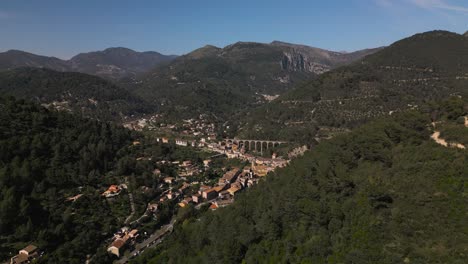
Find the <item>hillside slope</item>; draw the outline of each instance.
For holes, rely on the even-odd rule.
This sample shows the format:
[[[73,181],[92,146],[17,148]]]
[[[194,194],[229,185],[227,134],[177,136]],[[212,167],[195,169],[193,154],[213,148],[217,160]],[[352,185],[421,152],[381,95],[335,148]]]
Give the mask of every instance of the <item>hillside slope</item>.
[[[7,70],[22,67],[26,67],[45,68],[64,72],[69,71],[85,73],[94,75],[113,80],[129,77],[133,77],[146,72],[163,63],[173,60],[177,56],[167,55],[163,55],[159,53],[150,51],[146,52],[138,52],[125,48],[109,48],[102,51],[98,51],[86,53],[81,53],[68,60],[63,60],[53,57],[42,56],[22,51],[14,50],[10,50],[6,52],[0,53],[0,70]]]
[[[279,42],[267,44],[248,42],[240,42],[221,48],[206,46],[176,59],[167,65],[156,68],[155,71],[140,80],[128,83],[127,86],[144,98],[167,107],[167,112],[178,113],[182,115],[194,115],[207,112],[226,117],[242,108],[254,106],[263,103],[288,90],[295,85],[338,66],[348,64],[376,51],[378,49],[348,53],[340,53],[304,46]]]
[[[468,39],[462,35],[443,31],[434,31],[416,35],[400,41],[374,54],[367,56],[363,61],[328,72],[308,83],[298,87],[258,110],[249,112],[238,118],[241,128],[239,136],[249,136],[256,135],[261,138],[279,138],[291,140],[298,139],[295,135],[308,133],[309,137],[298,138],[306,142],[311,141],[317,130],[330,130],[351,128],[370,119],[420,105],[425,102],[445,97],[452,94],[468,93]]]
[[[364,263],[464,263],[468,252],[468,231],[466,227],[466,213],[468,202],[466,183],[468,179],[467,151],[440,146],[431,140],[431,114],[437,112],[440,119],[448,118],[455,120],[467,114],[468,104],[457,98],[447,103],[431,107],[424,114],[413,110],[378,120],[347,134],[322,143],[286,167],[268,175],[266,180],[238,197],[233,205],[200,215],[194,208],[187,208],[180,214],[175,232],[155,250],[147,252],[133,263]]]
[[[5,260],[20,249],[32,243],[46,253],[34,263],[84,263],[87,254],[94,254],[98,246],[122,223],[126,213],[119,215],[112,204],[101,198],[100,190],[112,180],[107,174],[118,161],[118,151],[132,143],[131,131],[94,120],[80,118],[64,112],[50,111],[36,104],[10,98],[0,97],[0,259]],[[70,201],[67,197],[73,197],[80,193],[76,201]]]
[[[16,50],[10,50],[0,54],[0,70],[5,70],[12,69],[20,67],[27,67],[46,68],[58,71],[66,71],[70,69],[70,68],[67,62],[57,58],[37,55],[30,53],[22,51]]]
[[[102,51],[91,52],[78,54],[69,60],[68,63],[73,71],[76,71],[91,74],[111,79],[118,79],[126,77],[132,77],[146,72],[163,63],[168,62],[175,58],[177,56],[171,56],[163,55],[157,52],[147,51],[149,52],[138,52],[125,48],[109,48]]]
[[[11,95],[20,98],[29,99],[49,106],[61,110],[67,110],[90,117],[106,120],[113,120],[118,121],[128,116],[145,113],[153,109],[139,98],[131,94],[126,90],[98,77],[80,73],[64,72],[58,72],[47,69],[29,68],[17,68],[17,69],[6,71],[0,71],[0,92],[4,95]]]

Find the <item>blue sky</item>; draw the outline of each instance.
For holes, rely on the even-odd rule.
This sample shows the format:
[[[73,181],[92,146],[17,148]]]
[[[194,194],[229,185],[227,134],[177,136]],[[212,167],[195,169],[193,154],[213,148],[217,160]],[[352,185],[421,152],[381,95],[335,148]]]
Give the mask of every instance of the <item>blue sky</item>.
[[[338,51],[348,51],[385,45],[418,32],[441,29],[462,33],[468,30],[468,1],[464,0],[303,0],[235,0],[165,0],[128,1],[86,0],[73,1],[55,0],[0,0],[0,51],[11,49],[18,49],[44,55],[68,58],[80,52],[99,50],[109,47],[122,46],[141,51],[152,50],[167,54],[183,54],[202,46],[210,44],[222,47],[237,41],[269,42],[277,40],[308,45]]]

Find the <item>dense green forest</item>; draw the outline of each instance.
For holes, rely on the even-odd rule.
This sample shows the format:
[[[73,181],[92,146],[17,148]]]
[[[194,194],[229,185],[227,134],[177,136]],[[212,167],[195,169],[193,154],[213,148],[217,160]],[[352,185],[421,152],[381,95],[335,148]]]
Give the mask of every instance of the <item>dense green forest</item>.
[[[57,72],[49,69],[31,68],[16,68],[18,69],[0,71],[0,92],[4,95],[9,95],[24,99],[33,100],[40,103],[47,104],[57,109],[71,111],[79,115],[96,118],[107,121],[110,120],[119,121],[128,116],[152,112],[156,109],[146,103],[141,99],[124,89],[112,83],[101,78],[81,73],[63,72]]]
[[[381,116],[411,108],[455,94],[467,95],[468,79],[468,38],[458,34],[444,31],[433,31],[420,34],[401,40],[382,50],[366,57],[361,61],[323,74],[317,78],[299,86],[270,103],[253,110],[241,112],[230,120],[233,126],[239,127],[239,136],[248,137],[255,135],[260,138],[279,139],[294,141],[311,142],[321,129],[350,129]]]
[[[468,252],[467,205],[468,155],[467,151],[440,146],[430,139],[432,128],[431,121],[453,122],[468,113],[468,103],[458,97],[444,103],[427,105],[421,111],[409,110],[367,124],[350,133],[323,142],[304,156],[293,161],[289,166],[268,175],[266,180],[239,197],[232,206],[202,215],[188,210],[172,235],[157,249],[146,252],[132,263],[465,263]]]
[[[5,259],[9,252],[15,252],[30,241],[49,253],[40,261],[51,263],[82,263],[85,254],[94,253],[104,234],[116,227],[117,221],[111,213],[110,205],[100,197],[98,188],[106,183],[104,176],[114,165],[119,150],[131,142],[130,132],[110,124],[75,117],[67,113],[50,111],[33,103],[2,97],[0,101],[0,231],[1,259]],[[66,198],[80,193],[85,195],[75,202],[66,202]]]

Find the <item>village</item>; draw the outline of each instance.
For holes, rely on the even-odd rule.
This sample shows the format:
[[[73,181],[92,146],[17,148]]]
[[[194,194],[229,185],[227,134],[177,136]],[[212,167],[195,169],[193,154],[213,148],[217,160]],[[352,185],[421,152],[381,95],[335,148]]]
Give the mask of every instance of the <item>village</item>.
[[[111,176],[107,186],[100,190],[100,196],[111,205],[128,204],[119,210],[122,224],[105,242],[107,253],[117,259],[115,263],[126,263],[146,249],[154,246],[161,242],[167,234],[171,232],[176,219],[177,211],[189,208],[201,211],[214,210],[231,205],[240,193],[264,180],[269,172],[286,166],[293,157],[302,155],[308,147],[289,148],[289,152],[278,155],[273,141],[258,141],[252,142],[224,139],[220,139],[216,131],[215,124],[210,122],[202,115],[197,119],[184,120],[178,125],[161,122],[161,116],[157,115],[126,123],[125,127],[145,133],[145,140],[132,142],[129,147],[133,152],[134,162],[152,170],[140,171],[148,179],[145,183],[137,182],[143,176]],[[175,151],[185,153],[177,158],[159,158],[150,153],[156,148],[170,149],[169,153]],[[81,190],[79,192],[65,198],[66,203],[73,203],[83,196]],[[18,255],[17,260],[25,258],[24,252]],[[90,253],[87,263],[91,263],[93,257]],[[11,263],[23,263],[17,261]],[[147,198],[141,199],[142,195]]]
[[[177,160],[173,161],[165,160],[154,161],[157,166],[169,166],[176,169],[176,175],[171,176],[164,174],[160,169],[156,169],[151,173],[158,178],[160,182],[158,186],[162,192],[153,200],[148,203],[144,216],[148,218],[157,219],[161,207],[171,204],[178,208],[184,208],[188,206],[194,206],[197,210],[206,205],[212,211],[232,204],[239,193],[255,185],[269,173],[277,168],[286,166],[290,161],[279,157],[274,154],[269,158],[256,156],[246,153],[243,148],[234,143],[208,143],[203,140],[198,142],[179,139],[157,138],[156,141],[161,144],[174,144],[180,147],[194,147],[213,154],[211,159],[204,159],[200,165],[190,160]],[[137,256],[143,249],[137,245],[142,241],[138,228],[139,219],[132,222],[126,222],[124,226],[115,233],[108,247],[108,252],[119,258],[128,250]],[[237,166],[233,166],[218,168],[222,173],[217,179],[207,179],[202,177],[203,173],[212,168],[215,160],[228,158],[238,161]],[[101,194],[104,198],[111,199],[129,188],[124,184],[113,184]],[[133,145],[139,145],[139,142],[134,142]],[[153,243],[146,243],[149,247]],[[143,160],[141,157],[136,160]],[[158,238],[154,237],[153,241]]]

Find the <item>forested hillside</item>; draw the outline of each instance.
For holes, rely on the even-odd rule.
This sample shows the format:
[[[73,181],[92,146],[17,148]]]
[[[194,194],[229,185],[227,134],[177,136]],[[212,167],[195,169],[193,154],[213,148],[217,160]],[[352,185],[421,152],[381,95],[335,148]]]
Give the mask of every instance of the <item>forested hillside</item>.
[[[58,72],[47,69],[29,68],[19,68],[14,70],[0,71],[0,92],[4,95],[11,95],[20,98],[32,100],[47,105],[52,108],[63,110],[71,111],[79,115],[101,119],[119,121],[123,118],[131,115],[151,112],[154,109],[142,100],[124,89],[98,77],[92,76],[86,74],[66,72]]]
[[[261,138],[300,140],[304,142],[309,142],[317,135],[330,136],[330,131],[348,129],[380,116],[415,107],[435,99],[444,98],[453,94],[463,94],[468,92],[468,38],[458,34],[444,31],[434,31],[416,35],[400,41],[374,54],[367,56],[363,61],[328,72],[306,84],[300,86],[270,103],[256,110],[244,112],[238,119],[240,128],[239,135],[247,137],[255,135]],[[309,136],[297,137],[298,133],[303,135],[308,132]]]
[[[69,60],[64,60],[57,58],[38,55],[18,50],[11,50],[4,52],[0,52],[0,70],[9,70],[24,67],[44,68],[64,72],[79,72],[99,76],[107,79],[116,80],[127,77],[134,77],[139,74],[147,72],[151,70],[158,65],[172,60],[178,56],[168,55],[164,55],[157,52],[147,51],[149,52],[138,52],[130,49],[119,47],[114,48],[109,48],[102,51],[97,51],[85,53],[81,53],[73,57]]]
[[[148,252],[132,263],[465,263],[468,252],[467,207],[468,151],[440,146],[430,139],[432,121],[454,121],[468,114],[468,103],[457,97],[449,101],[424,107],[422,111],[411,110],[377,120],[350,133],[323,142],[304,156],[293,161],[289,166],[268,175],[265,181],[241,195],[232,206],[202,215],[188,208],[172,236],[154,251]]]
[[[342,53],[323,50],[311,47],[280,42],[274,42],[270,44],[247,42],[238,42],[220,49],[209,45],[177,58],[169,64],[160,66],[145,76],[136,80],[128,80],[126,86],[143,98],[162,106],[163,111],[169,114],[185,117],[194,116],[201,113],[213,113],[219,117],[228,118],[240,109],[251,107],[272,99],[268,97],[281,94],[298,84],[315,76],[338,66],[348,64],[376,51],[377,50],[366,50],[353,53]]]
[[[83,263],[86,255],[95,252],[98,245],[115,228],[118,223],[109,203],[102,199],[97,188],[107,182],[105,175],[115,166],[118,151],[131,142],[130,132],[106,123],[75,117],[67,113],[51,111],[32,103],[3,97],[0,100],[0,246],[0,259],[5,259],[9,252],[15,252],[31,241],[47,253],[41,263]],[[84,196],[75,202],[66,201],[66,197],[72,197],[80,193]]]

